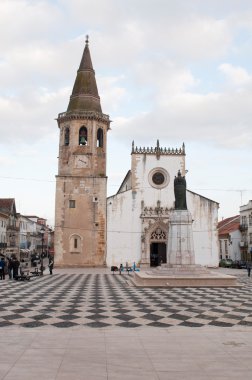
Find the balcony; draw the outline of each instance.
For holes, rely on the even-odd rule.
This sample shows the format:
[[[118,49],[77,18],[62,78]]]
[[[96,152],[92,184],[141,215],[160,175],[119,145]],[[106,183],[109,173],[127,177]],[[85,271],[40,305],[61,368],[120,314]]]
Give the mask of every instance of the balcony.
[[[248,227],[248,224],[240,224],[239,228],[241,232],[247,231]]]
[[[248,246],[248,242],[244,241],[240,241],[240,247],[243,248],[247,248]]]
[[[8,230],[6,231],[19,231],[19,227],[12,225],[8,225],[6,229]]]

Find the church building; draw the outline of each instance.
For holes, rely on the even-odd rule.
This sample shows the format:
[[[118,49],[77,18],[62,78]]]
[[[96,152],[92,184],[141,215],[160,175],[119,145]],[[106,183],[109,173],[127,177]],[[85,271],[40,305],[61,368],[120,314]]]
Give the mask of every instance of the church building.
[[[131,167],[116,194],[108,198],[107,207],[107,265],[116,265],[127,262],[139,264],[143,267],[156,266],[168,262],[167,253],[171,211],[175,209],[174,178],[180,173],[184,177],[186,172],[185,159],[185,147],[184,143],[180,148],[169,148],[160,146],[158,139],[156,145],[152,147],[137,147],[132,143],[131,160]],[[186,189],[186,196],[187,208],[191,213],[193,220],[192,228],[195,259],[196,264],[212,267],[218,266],[218,236],[217,229],[219,204],[198,194]]]
[[[133,141],[131,152],[131,168],[126,175],[117,193],[107,198],[106,154],[107,150],[107,133],[110,128],[110,120],[108,115],[102,113],[101,105],[87,39],[80,65],[77,74],[67,111],[59,114],[57,120],[60,133],[58,173],[56,180],[55,233],[55,264],[59,266],[106,266],[137,263],[143,267],[156,266],[167,262],[167,249],[169,232],[170,212],[175,208],[174,179],[179,171],[183,177],[186,173],[184,142],[180,148],[162,147],[158,139],[153,147],[136,147]],[[217,231],[218,215],[218,203],[186,189],[187,207],[193,218],[193,235],[195,258],[195,263],[207,266],[218,266],[218,235]]]

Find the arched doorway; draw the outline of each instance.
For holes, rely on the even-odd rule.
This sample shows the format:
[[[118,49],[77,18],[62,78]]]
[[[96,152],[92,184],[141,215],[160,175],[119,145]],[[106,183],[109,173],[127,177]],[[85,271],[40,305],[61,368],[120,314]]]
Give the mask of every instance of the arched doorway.
[[[151,233],[150,244],[150,266],[155,267],[167,262],[167,258],[166,251],[167,251],[166,246],[167,236],[165,231],[164,231],[159,227],[158,227]]]
[[[151,243],[150,248],[150,266],[151,266],[155,267],[161,265],[161,263],[165,263],[167,262],[166,253],[166,243]]]

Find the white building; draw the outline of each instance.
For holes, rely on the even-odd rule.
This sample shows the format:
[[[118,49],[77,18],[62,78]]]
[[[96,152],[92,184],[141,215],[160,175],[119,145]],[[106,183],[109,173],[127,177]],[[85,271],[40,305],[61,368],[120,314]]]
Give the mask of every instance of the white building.
[[[218,223],[219,247],[219,259],[231,259],[234,261],[240,261],[241,259],[240,244],[241,240],[240,221],[240,215],[235,215],[237,216],[230,217],[223,220]]]
[[[131,162],[131,169],[127,174],[117,193],[107,199],[107,266],[116,265],[135,262],[144,266],[155,266],[167,261],[166,251],[169,227],[169,212],[174,209],[175,198],[174,193],[174,179],[180,169],[182,176],[186,174],[185,161],[185,145],[178,149],[161,148],[158,140],[156,147],[146,148],[137,148],[132,143]],[[195,258],[195,263],[212,267],[218,266],[218,234],[217,230],[218,216],[218,203],[187,190],[187,208],[191,212],[193,220],[193,231]]]
[[[27,250],[28,250],[32,253],[36,251],[36,249],[38,242],[37,223],[33,220],[23,215],[20,215],[19,223],[20,233],[20,249]]]
[[[0,253],[4,253],[5,250],[7,246],[7,230],[8,218],[9,218],[7,214],[0,212]]]
[[[240,246],[241,250],[242,260],[247,261],[252,261],[252,200],[249,200],[248,204],[244,205],[240,207],[240,228],[242,235]]]

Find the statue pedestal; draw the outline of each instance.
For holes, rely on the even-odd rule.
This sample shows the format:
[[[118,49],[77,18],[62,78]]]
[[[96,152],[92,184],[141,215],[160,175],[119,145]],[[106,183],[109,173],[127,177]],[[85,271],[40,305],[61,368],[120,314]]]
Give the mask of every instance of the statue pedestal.
[[[170,222],[168,238],[167,251],[167,262],[169,266],[176,265],[195,265],[195,259],[193,243],[192,224],[193,220],[191,214],[188,210],[173,210],[170,215]]]

